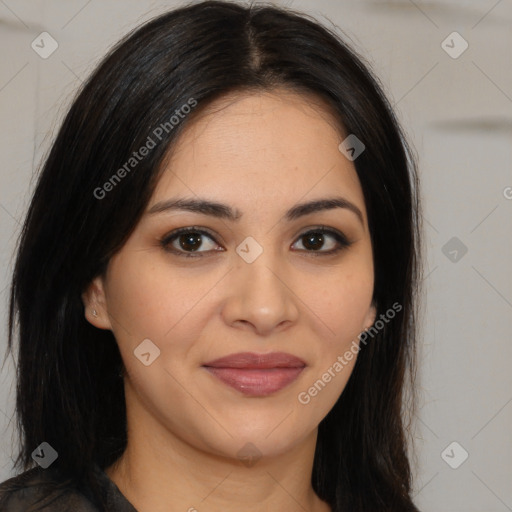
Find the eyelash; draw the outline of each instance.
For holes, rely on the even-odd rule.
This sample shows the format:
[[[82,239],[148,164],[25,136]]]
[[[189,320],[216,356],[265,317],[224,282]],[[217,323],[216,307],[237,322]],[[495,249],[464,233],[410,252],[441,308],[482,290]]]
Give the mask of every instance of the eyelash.
[[[190,233],[204,235],[211,239],[215,244],[219,245],[211,232],[202,228],[191,226],[177,229],[166,235],[159,241],[161,245],[166,251],[177,255],[181,257],[190,258],[197,258],[204,257],[205,253],[212,252],[211,251],[187,252],[170,247],[170,243],[176,239],[181,235]],[[311,254],[313,257],[321,256],[331,256],[351,246],[353,242],[350,242],[342,233],[324,226],[318,226],[307,231],[298,236],[298,240],[309,234],[315,233],[326,234],[331,236],[338,242],[339,246],[329,251],[300,250]]]

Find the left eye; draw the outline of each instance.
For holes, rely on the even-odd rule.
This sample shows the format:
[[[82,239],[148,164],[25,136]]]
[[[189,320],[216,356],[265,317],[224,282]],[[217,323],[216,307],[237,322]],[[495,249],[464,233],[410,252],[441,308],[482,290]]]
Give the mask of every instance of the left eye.
[[[303,245],[308,253],[309,252],[324,254],[332,254],[342,249],[351,245],[344,235],[336,231],[323,228],[316,228],[303,234],[299,237],[299,241],[304,239]],[[319,251],[319,247],[324,247],[326,240],[331,239],[330,247],[327,250]]]
[[[202,253],[223,251],[210,233],[202,229],[190,227],[176,230],[165,237],[161,240],[161,244],[166,250],[183,257],[203,257]],[[351,245],[345,236],[340,232],[322,227],[319,227],[308,231],[299,236],[298,240],[294,245],[302,241],[303,248],[297,249],[316,255],[328,255],[333,254]],[[204,242],[203,237],[210,241],[210,248],[206,247]],[[325,243],[329,241],[327,249],[325,249]]]

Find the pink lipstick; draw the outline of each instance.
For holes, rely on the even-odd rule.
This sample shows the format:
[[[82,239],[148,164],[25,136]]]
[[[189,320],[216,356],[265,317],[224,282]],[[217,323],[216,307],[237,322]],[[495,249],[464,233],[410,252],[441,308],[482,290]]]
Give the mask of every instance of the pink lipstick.
[[[233,354],[208,362],[203,365],[209,372],[227,385],[249,396],[267,396],[280,390],[295,380],[306,366],[304,361],[288,353],[278,352],[263,354],[245,352]]]

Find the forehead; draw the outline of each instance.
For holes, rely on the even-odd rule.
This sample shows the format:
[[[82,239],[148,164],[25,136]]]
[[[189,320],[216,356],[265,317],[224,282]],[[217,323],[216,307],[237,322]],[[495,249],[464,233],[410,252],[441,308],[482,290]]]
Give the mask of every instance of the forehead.
[[[246,92],[224,97],[212,103],[187,125],[170,154],[156,188],[151,204],[176,195],[199,195],[241,206],[240,210],[245,211],[244,203],[280,206],[285,195],[292,203],[304,198],[313,198],[326,193],[340,192],[364,210],[364,200],[354,164],[344,157],[337,147],[346,135],[324,101],[314,96],[279,90],[269,92]]]

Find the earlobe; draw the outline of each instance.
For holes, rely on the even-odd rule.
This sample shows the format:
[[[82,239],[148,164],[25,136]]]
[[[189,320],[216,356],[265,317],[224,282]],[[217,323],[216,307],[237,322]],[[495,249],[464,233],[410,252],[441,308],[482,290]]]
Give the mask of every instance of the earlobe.
[[[376,319],[377,310],[375,304],[374,306],[373,301],[369,309],[365,318],[364,325],[364,330],[366,330],[370,328],[374,323]]]
[[[112,330],[112,328],[108,314],[107,305],[104,290],[103,281],[101,276],[96,276],[81,294],[81,295],[84,306],[84,314],[87,321],[97,328]]]

